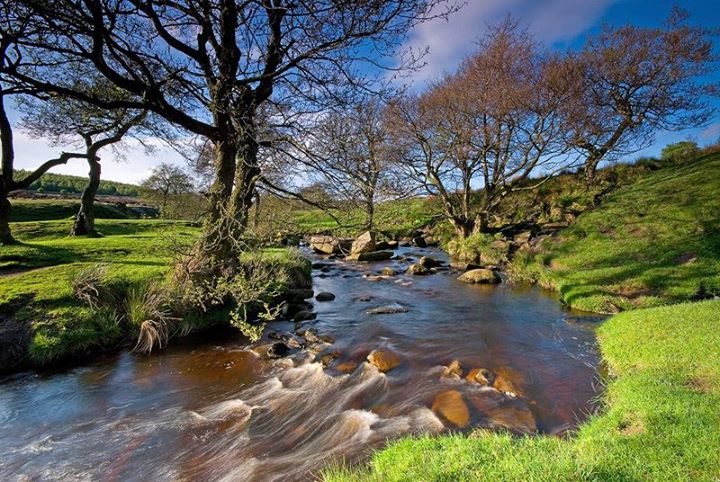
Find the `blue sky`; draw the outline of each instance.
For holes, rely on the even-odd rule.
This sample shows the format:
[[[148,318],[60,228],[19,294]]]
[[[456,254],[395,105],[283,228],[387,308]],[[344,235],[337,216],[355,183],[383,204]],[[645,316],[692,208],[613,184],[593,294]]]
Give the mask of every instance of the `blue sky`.
[[[720,1],[705,0],[677,2],[666,0],[651,1],[631,0],[468,0],[463,10],[447,21],[439,20],[418,26],[409,36],[407,46],[418,48],[429,47],[428,65],[412,79],[419,86],[445,72],[454,70],[464,56],[472,52],[474,41],[483,34],[487,25],[510,13],[525,23],[538,40],[553,48],[563,49],[581,46],[585,36],[596,31],[604,23],[619,25],[630,23],[642,26],[655,26],[661,24],[676,3],[691,13],[690,23],[720,29]],[[107,149],[103,154],[103,178],[126,182],[137,182],[148,176],[153,166],[165,161],[184,164],[177,153],[161,146],[150,156],[128,143],[122,146],[123,155],[119,157]],[[44,139],[33,139],[16,129],[16,168],[32,168],[48,158],[55,157],[63,146],[51,147]],[[720,115],[717,115],[708,127],[680,132],[658,133],[655,144],[637,155],[656,155],[666,143],[691,138],[702,145],[720,139]],[[81,159],[52,171],[86,176],[87,166]],[[716,38],[716,53],[720,53],[720,42]],[[720,73],[716,73],[713,80],[720,81]]]

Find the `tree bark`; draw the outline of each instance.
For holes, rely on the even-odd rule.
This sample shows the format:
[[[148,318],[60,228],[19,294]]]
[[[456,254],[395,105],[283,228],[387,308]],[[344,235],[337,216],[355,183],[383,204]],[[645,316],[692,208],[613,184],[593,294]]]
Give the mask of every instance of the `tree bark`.
[[[97,236],[98,234],[95,228],[94,204],[96,195],[100,184],[101,172],[101,164],[93,152],[88,157],[88,163],[90,168],[88,184],[83,191],[81,198],[81,203],[79,211],[75,219],[71,233],[72,236]]]
[[[475,224],[473,220],[463,218],[459,217],[452,217],[450,220],[457,234],[460,238],[465,238],[472,234]]]
[[[11,205],[6,192],[0,190],[0,245],[6,245],[15,244],[16,240],[13,238],[9,224],[10,223]]]
[[[235,180],[234,182],[235,186],[231,202],[232,214],[235,224],[234,228],[237,235],[242,235],[247,227],[248,223],[250,210],[253,204],[253,200],[256,189],[256,184],[260,176],[261,172],[258,162],[258,154],[259,146],[255,138],[255,134],[254,129],[246,127],[238,140],[238,146],[236,164]]]
[[[374,217],[375,207],[373,198],[368,198],[366,201],[366,230],[372,230],[374,226]]]

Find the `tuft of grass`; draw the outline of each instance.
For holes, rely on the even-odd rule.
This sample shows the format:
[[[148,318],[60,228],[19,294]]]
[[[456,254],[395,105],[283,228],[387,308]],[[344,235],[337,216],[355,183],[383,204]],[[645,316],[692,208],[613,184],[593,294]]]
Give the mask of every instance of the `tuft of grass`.
[[[475,436],[455,435],[436,437],[405,438],[390,444],[388,448],[375,454],[367,466],[334,466],[324,471],[324,481],[503,481],[627,481],[653,480],[674,481],[717,481],[720,477],[720,331],[720,301],[707,301],[631,311],[614,316],[599,328],[600,349],[612,375],[604,396],[605,408],[585,423],[568,439],[545,436],[531,437],[516,437],[503,433],[480,432]]]
[[[535,251],[517,253],[510,268],[514,278],[534,281],[558,291],[565,302],[578,309],[606,313],[691,300],[720,294],[720,163],[720,154],[711,154],[691,163],[661,169],[643,176],[640,180],[616,190],[598,207],[581,215],[575,223],[555,237],[547,240]]]

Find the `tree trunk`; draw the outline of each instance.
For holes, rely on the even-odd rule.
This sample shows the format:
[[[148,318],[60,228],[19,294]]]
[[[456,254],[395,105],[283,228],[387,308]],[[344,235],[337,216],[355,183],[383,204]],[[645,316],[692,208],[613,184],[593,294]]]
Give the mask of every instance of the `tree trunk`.
[[[231,244],[228,234],[229,203],[231,198],[235,173],[235,166],[237,151],[234,140],[228,135],[224,140],[215,142],[215,158],[214,162],[215,172],[215,179],[209,190],[208,196],[209,204],[209,212],[204,226],[203,239],[203,254],[215,256],[221,259],[225,259],[230,256]]]
[[[97,236],[98,234],[95,228],[94,205],[95,198],[100,184],[101,170],[101,165],[95,155],[88,155],[88,161],[90,169],[89,174],[89,181],[82,194],[80,209],[76,217],[71,233],[72,236]]]
[[[6,192],[0,190],[0,245],[4,245],[15,244],[16,242],[12,235],[9,223],[10,223],[11,205]]]
[[[586,180],[593,180],[595,177],[597,166],[599,161],[591,157],[586,162],[584,166],[584,176]]]
[[[486,212],[481,212],[476,215],[473,225],[472,230],[472,234],[486,233],[489,232],[489,214]]]
[[[457,235],[461,238],[465,238],[472,234],[474,227],[474,221],[467,219],[458,217],[454,217],[449,220],[453,226],[455,230]]]
[[[374,202],[372,198],[366,201],[366,230],[372,230],[374,225]]]
[[[254,129],[250,127],[246,127],[238,142],[234,188],[231,205],[232,209],[232,214],[235,224],[234,228],[236,236],[241,236],[247,227],[249,219],[249,215],[256,189],[256,184],[261,171],[258,164],[258,153],[259,147],[255,137]]]

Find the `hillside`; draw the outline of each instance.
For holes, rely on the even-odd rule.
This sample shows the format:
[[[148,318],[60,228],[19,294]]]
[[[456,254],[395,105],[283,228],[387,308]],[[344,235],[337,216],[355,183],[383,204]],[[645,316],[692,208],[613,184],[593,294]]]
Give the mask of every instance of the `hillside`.
[[[41,178],[36,181],[30,186],[29,190],[44,193],[78,194],[82,192],[88,181],[87,177],[50,173],[45,173]],[[117,195],[131,197],[138,197],[140,194],[140,187],[135,185],[106,180],[101,180],[98,192],[99,195]],[[15,170],[15,177],[20,180],[30,172],[22,170]]]
[[[576,308],[598,312],[609,312],[705,298],[720,292],[720,154],[709,154],[687,164],[667,167],[645,175],[635,182],[619,188],[602,200],[599,206],[580,215],[570,227],[545,240],[533,249],[519,251],[512,262],[511,273],[515,279],[536,281],[545,286],[557,290],[566,303]]]

